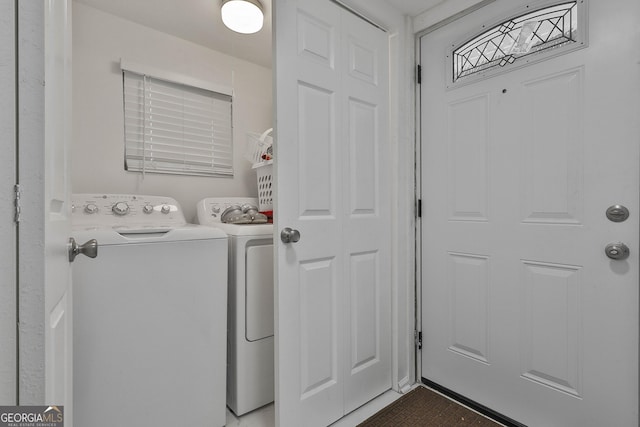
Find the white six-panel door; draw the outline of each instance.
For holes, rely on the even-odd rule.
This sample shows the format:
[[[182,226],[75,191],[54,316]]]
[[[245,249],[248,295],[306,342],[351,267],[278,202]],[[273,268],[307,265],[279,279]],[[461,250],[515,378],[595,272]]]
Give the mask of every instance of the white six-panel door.
[[[423,192],[422,249],[422,324],[424,335],[422,376],[529,426],[638,426],[638,271],[639,165],[640,69],[638,56],[640,7],[636,0],[578,2],[580,7],[588,7],[588,44],[586,48],[457,87],[449,85],[450,48],[473,30],[496,21],[523,2],[499,1],[421,38],[422,84],[422,186]],[[630,246],[631,256],[625,260],[611,260],[604,254],[606,244],[621,241]],[[606,218],[605,209],[614,204],[625,205],[632,213],[627,221],[616,223]]]
[[[276,229],[279,234],[286,226],[299,231],[300,241],[283,244],[277,234],[276,337],[276,416],[280,426],[326,426],[391,387],[391,316],[389,192],[387,155],[388,43],[386,33],[329,1],[275,1],[276,65]]]

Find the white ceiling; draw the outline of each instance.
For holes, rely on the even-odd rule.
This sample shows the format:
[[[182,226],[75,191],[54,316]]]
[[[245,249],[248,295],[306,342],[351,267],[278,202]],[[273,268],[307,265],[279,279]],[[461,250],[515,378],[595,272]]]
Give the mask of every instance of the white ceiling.
[[[443,3],[448,0],[383,0],[388,3],[404,14],[411,16],[415,16],[441,3]]]
[[[228,30],[223,24],[220,17],[220,8],[221,0],[73,0],[75,1],[140,24],[210,48],[237,57],[271,68],[271,0],[261,0],[265,13],[265,25],[260,32],[250,35],[241,35]],[[446,0],[384,0],[403,14],[414,16]]]

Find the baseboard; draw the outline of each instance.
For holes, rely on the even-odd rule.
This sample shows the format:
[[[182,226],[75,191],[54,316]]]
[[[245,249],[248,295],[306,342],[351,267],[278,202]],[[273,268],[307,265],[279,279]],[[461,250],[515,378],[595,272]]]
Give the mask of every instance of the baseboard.
[[[527,427],[527,426],[499,413],[487,407],[465,397],[434,382],[423,377],[421,382],[428,387],[484,415],[502,424],[507,427]]]
[[[408,392],[411,388],[412,385],[408,377],[404,377],[403,379],[399,381],[398,385],[398,389],[400,393],[404,394]]]

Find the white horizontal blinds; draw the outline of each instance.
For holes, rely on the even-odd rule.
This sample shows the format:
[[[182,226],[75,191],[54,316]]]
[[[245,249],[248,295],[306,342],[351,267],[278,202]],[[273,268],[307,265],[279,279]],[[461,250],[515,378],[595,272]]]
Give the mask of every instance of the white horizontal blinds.
[[[196,175],[233,176],[232,123],[232,98],[228,95],[123,70],[125,134],[125,168],[130,171]]]

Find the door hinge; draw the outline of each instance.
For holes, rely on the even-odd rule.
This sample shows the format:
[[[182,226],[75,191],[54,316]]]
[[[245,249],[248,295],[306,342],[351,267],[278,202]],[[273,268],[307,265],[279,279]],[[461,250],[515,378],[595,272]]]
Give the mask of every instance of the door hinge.
[[[15,184],[14,187],[14,205],[15,209],[14,220],[17,223],[19,223],[21,219],[21,188],[19,184]]]
[[[422,200],[420,199],[418,199],[417,202],[416,210],[417,218],[421,218],[422,216]]]
[[[415,346],[416,346],[418,350],[421,350],[422,348],[422,332],[420,331],[414,331]]]
[[[416,66],[416,80],[417,84],[421,84],[421,77],[422,73],[421,66],[422,65],[418,64]]]

